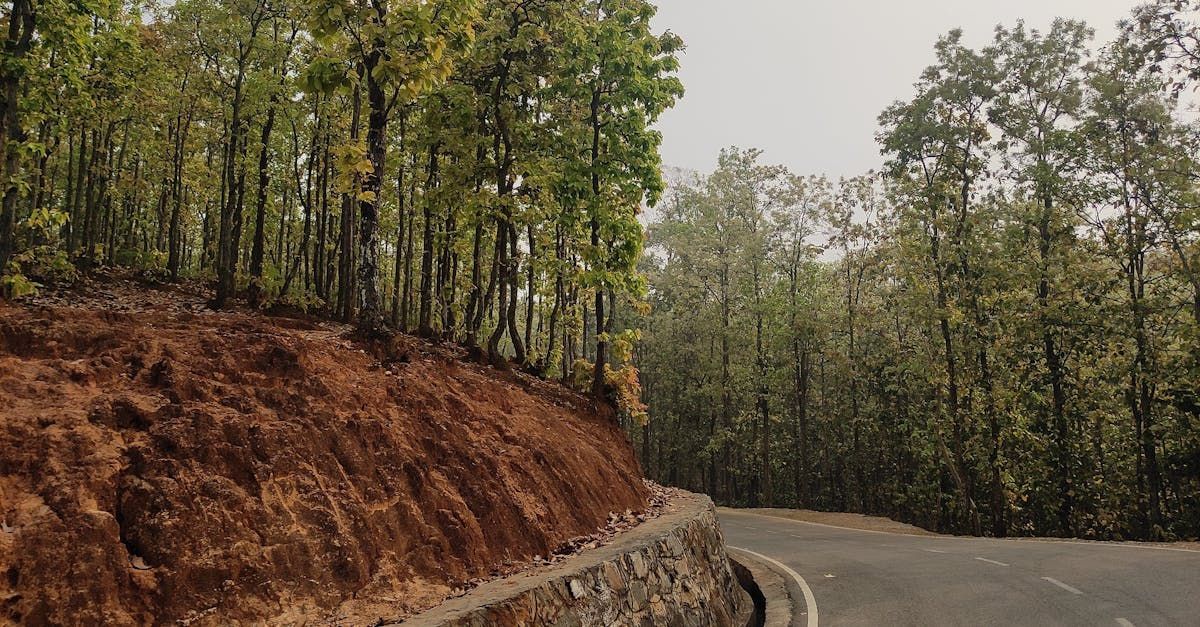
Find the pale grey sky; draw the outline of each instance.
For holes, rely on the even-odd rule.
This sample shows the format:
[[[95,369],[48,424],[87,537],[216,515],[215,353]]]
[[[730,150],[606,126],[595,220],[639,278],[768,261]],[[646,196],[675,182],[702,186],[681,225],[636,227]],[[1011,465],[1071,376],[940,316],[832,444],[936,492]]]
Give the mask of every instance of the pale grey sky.
[[[669,29],[682,36],[689,47],[683,56],[681,76],[688,93],[681,102],[662,117],[658,127],[664,134],[663,158],[665,166],[710,171],[722,146],[764,149],[766,161],[783,164],[800,174],[826,173],[834,177],[855,175],[877,167],[881,161],[874,138],[878,113],[895,100],[908,97],[921,70],[932,62],[935,38],[953,28],[962,27],[967,44],[981,47],[990,41],[996,23],[1010,25],[1022,17],[1030,28],[1046,29],[1056,16],[1084,19],[1096,30],[1098,42],[1110,40],[1116,33],[1115,23],[1128,15],[1138,0],[658,0],[657,30]]]

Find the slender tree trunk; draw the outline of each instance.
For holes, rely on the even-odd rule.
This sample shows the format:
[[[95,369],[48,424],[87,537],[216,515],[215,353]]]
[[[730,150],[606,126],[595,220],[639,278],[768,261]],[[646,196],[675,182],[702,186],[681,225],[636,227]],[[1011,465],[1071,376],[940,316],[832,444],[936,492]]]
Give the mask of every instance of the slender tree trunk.
[[[1070,537],[1074,532],[1073,519],[1074,501],[1071,471],[1070,438],[1066,413],[1066,397],[1062,361],[1058,352],[1056,335],[1054,331],[1056,324],[1051,318],[1052,306],[1050,302],[1051,290],[1049,265],[1053,239],[1051,222],[1052,218],[1053,201],[1049,194],[1042,193],[1042,209],[1038,224],[1039,236],[1040,275],[1037,288],[1037,296],[1042,333],[1043,355],[1046,365],[1051,391],[1051,411],[1054,439],[1054,462],[1059,494],[1058,525],[1060,533]]]
[[[90,147],[88,143],[89,134],[85,125],[80,126],[78,153],[76,160],[77,172],[75,178],[75,187],[74,196],[71,200],[71,216],[73,224],[68,242],[68,247],[71,257],[75,257],[76,249],[82,246],[85,220],[85,190],[90,174],[91,158],[89,154]]]
[[[407,206],[406,205],[405,182],[405,167],[402,158],[397,175],[397,184],[398,230],[395,245],[395,255],[394,260],[391,323],[393,328],[402,329],[401,316],[401,291],[402,293],[404,248]],[[403,158],[403,141],[401,149]]]
[[[413,277],[415,218],[415,207],[410,206],[408,218],[405,230],[406,234],[404,261],[404,281],[401,306],[401,329],[407,330],[411,323],[411,308]],[[410,176],[409,191],[409,198],[415,202],[417,181],[415,174],[418,168],[419,158],[415,153],[409,166],[414,176]]]
[[[732,433],[733,420],[730,332],[732,331],[732,320],[730,286],[730,269],[727,261],[722,264],[719,279],[721,317],[722,326],[720,336],[721,380],[721,427]],[[731,500],[734,496],[730,478],[732,474],[732,448],[727,438],[723,446],[721,464],[716,470],[719,477],[718,492],[725,504],[733,504]]]
[[[529,261],[527,265],[527,290],[524,344],[530,354],[534,353],[532,331],[533,333],[533,320],[535,312],[536,297],[535,286],[535,266],[533,262],[537,255],[533,225],[529,224],[527,228],[527,235],[529,255]]]
[[[217,287],[212,306],[217,309],[225,308],[227,301],[234,295],[237,255],[237,250],[233,243],[238,199],[237,188],[238,166],[238,156],[240,152],[240,141],[243,134],[242,109],[243,100],[242,87],[244,80],[244,68],[241,68],[235,82],[233,102],[223,169],[226,194],[220,213],[220,227],[217,244]]]
[[[496,222],[496,248],[494,269],[492,274],[499,293],[496,324],[488,341],[488,359],[495,367],[502,368],[508,367],[500,350],[500,344],[508,326],[507,316],[509,311],[508,304],[507,274],[508,258],[508,239],[509,229],[506,222],[498,216]]]
[[[514,349],[514,359],[518,365],[523,366],[527,365],[527,355],[517,326],[518,296],[519,290],[518,233],[511,221],[508,221],[510,254],[509,253],[508,287],[510,294],[508,305],[507,319],[509,335]]]
[[[62,229],[61,236],[64,241],[68,258],[74,253],[73,237],[73,224],[76,218],[74,214],[74,189],[76,185],[75,165],[77,160],[75,142],[75,135],[72,130],[68,130],[68,160],[66,173],[67,177],[62,211],[67,216],[67,220]],[[0,265],[0,271],[4,268]]]
[[[344,322],[350,322],[354,319],[355,293],[355,239],[354,235],[356,204],[352,194],[342,194],[342,210],[340,222],[338,268],[338,298],[337,302],[340,319]],[[351,141],[357,141],[360,135],[361,111],[361,90],[356,88],[353,92],[352,101],[352,114]]]
[[[267,119],[262,129],[258,168],[258,188],[255,209],[256,213],[251,255],[250,270],[251,282],[249,292],[249,301],[252,308],[258,308],[262,303],[264,292],[263,278],[264,266],[266,210],[267,198],[270,182],[269,162],[270,158],[270,140],[276,118],[278,97],[274,94],[268,107]]]
[[[590,107],[590,121],[592,133],[592,141],[590,149],[591,165],[591,182],[592,200],[590,210],[592,214],[590,221],[591,244],[597,252],[601,245],[599,220],[596,214],[603,209],[600,205],[601,185],[599,170],[600,165],[601,125],[600,117],[602,92],[598,86],[593,86]],[[595,293],[596,340],[596,352],[592,384],[592,394],[598,398],[603,398],[607,387],[606,375],[608,367],[607,360],[607,339],[604,333],[605,306],[603,285],[597,285]],[[599,263],[603,265],[602,259]]]
[[[178,281],[180,272],[182,247],[182,218],[184,153],[194,112],[194,104],[190,104],[186,115],[177,116],[177,131],[173,148],[171,195],[172,204],[168,234],[168,268],[172,281]],[[187,80],[185,77],[181,91],[181,98],[186,90]]]
[[[483,299],[482,269],[483,259],[483,242],[485,222],[481,215],[476,219],[473,236],[471,276],[471,287],[465,316],[466,332],[465,345],[472,354],[477,357],[479,352],[479,334],[482,326],[484,306]],[[484,180],[482,166],[486,158],[486,148],[481,145],[477,148],[475,160],[481,174],[476,176],[475,187],[476,195],[482,191]],[[479,124],[479,129],[485,129],[482,112]]]
[[[763,296],[762,273],[759,264],[761,260],[755,259],[752,263],[752,274],[755,302],[755,348],[758,377],[756,393],[756,407],[761,423],[759,428],[760,442],[760,496],[760,502],[763,507],[772,507],[774,499],[772,480],[772,468],[770,458],[771,433],[769,393],[769,366],[765,340],[765,320]]]
[[[423,210],[424,223],[423,227],[418,334],[429,339],[434,336],[432,321],[434,243],[434,210],[432,198],[439,179],[439,160],[440,142],[435,142],[430,146],[425,199]]]
[[[563,254],[562,227],[556,224],[555,255],[555,297],[550,316],[548,328],[548,340],[545,358],[542,367],[543,371],[549,370],[553,367],[552,358],[556,345],[557,330],[565,296],[563,273],[561,269]]]
[[[1162,511],[1160,497],[1162,490],[1162,479],[1158,461],[1153,402],[1154,401],[1149,375],[1152,371],[1145,300],[1145,226],[1135,214],[1131,200],[1126,196],[1125,205],[1126,275],[1136,351],[1130,373],[1130,384],[1127,396],[1134,417],[1135,427],[1141,449],[1140,455],[1144,464],[1139,475],[1144,472],[1144,482],[1139,478],[1146,509],[1146,527],[1144,533],[1148,539],[1162,539]]]
[[[468,301],[465,321],[467,329],[465,344],[473,352],[478,350],[478,336],[482,322],[483,303],[482,266],[482,259],[483,255],[482,242],[484,231],[484,224],[482,218],[476,222],[473,236],[471,282],[472,286]]]

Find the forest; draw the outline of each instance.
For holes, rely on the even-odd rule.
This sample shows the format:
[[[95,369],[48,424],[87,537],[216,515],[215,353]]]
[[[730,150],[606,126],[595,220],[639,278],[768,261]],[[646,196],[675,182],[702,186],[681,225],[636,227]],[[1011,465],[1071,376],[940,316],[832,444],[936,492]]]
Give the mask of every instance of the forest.
[[[1135,10],[1115,40],[1099,45],[1087,24],[1062,18],[1043,31],[1020,24],[997,29],[992,44],[970,48],[956,30],[939,39],[912,95],[881,112],[877,136],[883,167],[852,179],[796,174],[753,149],[729,148],[713,172],[664,178],[657,121],[685,93],[677,74],[684,41],[652,27],[652,0],[9,0],[0,7],[0,180],[0,297],[17,299],[112,268],[128,269],[151,283],[196,282],[212,290],[211,307],[296,312],[352,323],[366,337],[397,331],[463,346],[474,359],[568,383],[614,402],[649,476],[735,506],[812,508],[886,515],[941,531],[999,536],[1040,535],[1162,540],[1200,537],[1200,133],[1192,100],[1200,80],[1200,2],[1158,0]]]
[[[768,165],[759,150],[727,149],[713,173],[679,177],[650,227],[643,268],[650,280],[650,312],[627,323],[644,331],[636,354],[651,420],[632,431],[648,473],[662,481],[707,493],[732,506],[805,508],[887,515],[935,530],[980,535],[1049,535],[1112,539],[1193,538],[1200,534],[1200,132],[1190,100],[1200,74],[1199,5],[1166,1],[1138,8],[1115,41],[1096,47],[1088,25],[1063,19],[1042,32],[1021,24],[996,30],[993,44],[971,49],[955,31],[936,41],[936,61],[916,79],[914,95],[881,112],[877,137],[885,165],[880,171],[838,181]]]
[[[0,79],[0,137],[5,185],[0,218],[0,290],[12,299],[105,267],[132,267],[154,281],[200,280],[214,286],[214,309],[242,302],[254,308],[296,310],[352,322],[365,334],[394,329],[461,344],[496,366],[522,368],[625,399],[626,415],[640,413],[627,339],[612,332],[616,311],[645,294],[637,266],[642,247],[641,204],[655,201],[663,188],[654,120],[683,93],[676,72],[680,38],[649,29],[656,8],[645,0],[191,0],[161,3],[117,0],[12,0],[3,6],[5,31]]]

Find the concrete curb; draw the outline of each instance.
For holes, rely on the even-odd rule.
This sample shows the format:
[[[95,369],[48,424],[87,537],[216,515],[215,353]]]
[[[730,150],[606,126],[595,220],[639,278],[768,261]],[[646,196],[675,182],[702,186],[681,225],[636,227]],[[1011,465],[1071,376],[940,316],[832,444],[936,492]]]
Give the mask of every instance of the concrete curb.
[[[805,605],[803,593],[798,584],[787,574],[779,571],[775,566],[739,549],[726,547],[731,559],[749,571],[762,594],[766,604],[764,622],[765,627],[806,627]]]

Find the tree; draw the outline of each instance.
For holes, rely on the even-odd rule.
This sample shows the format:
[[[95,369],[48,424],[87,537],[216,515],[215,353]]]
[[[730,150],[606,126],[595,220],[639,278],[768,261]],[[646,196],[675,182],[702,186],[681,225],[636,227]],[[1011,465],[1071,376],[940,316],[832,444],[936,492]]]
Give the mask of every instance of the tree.
[[[966,449],[968,422],[963,414],[960,364],[952,308],[952,281],[957,285],[959,298],[980,322],[979,287],[972,257],[974,222],[971,200],[985,164],[987,108],[995,93],[996,72],[993,54],[972,52],[961,44],[962,31],[953,31],[939,41],[935,49],[939,61],[923,73],[916,98],[910,103],[897,103],[880,117],[884,130],[879,137],[885,153],[893,157],[889,165],[893,177],[901,181],[901,193],[912,194],[914,217],[927,238],[926,249],[936,288],[935,299],[944,350],[946,382],[946,409],[951,425],[950,443],[943,443],[948,470],[959,491],[963,508],[978,533],[979,515],[975,501],[975,481]],[[975,325],[976,337],[967,340],[975,342],[981,377],[988,380],[990,372],[983,327]]]
[[[1036,301],[1044,374],[1048,402],[1040,409],[1052,429],[1054,465],[1058,484],[1058,530],[1066,536],[1074,533],[1074,478],[1067,409],[1067,368],[1063,356],[1065,302],[1058,293],[1067,279],[1068,256],[1078,224],[1075,211],[1059,205],[1068,201],[1068,184],[1075,158],[1071,121],[1078,117],[1082,104],[1082,65],[1092,33],[1083,23],[1057,19],[1047,33],[1028,32],[1020,22],[1014,29],[997,29],[996,47],[1003,60],[1001,73],[1005,77],[989,116],[1003,133],[1007,173],[1032,208],[1021,220],[1036,230]],[[1002,487],[999,477],[993,474],[993,507],[1003,507]],[[998,474],[998,443],[993,442],[993,472]],[[997,533],[1004,527],[1003,516],[997,518]]]
[[[19,96],[22,80],[25,74],[24,62],[33,45],[33,38],[37,20],[32,0],[13,0],[8,16],[8,31],[3,44],[3,63],[0,67],[0,146],[0,153],[3,157],[3,173],[4,189],[0,204],[0,269],[6,268],[13,249],[13,238],[17,193],[17,183],[14,179],[17,175],[20,162],[20,145],[25,139],[25,132],[21,124]]]
[[[431,3],[406,0],[315,0],[312,7],[317,35],[326,37],[339,32],[349,40],[360,80],[364,83],[369,111],[365,153],[369,162],[361,167],[357,198],[360,217],[358,281],[361,303],[357,324],[362,331],[375,333],[382,329],[383,319],[378,283],[379,271],[378,223],[383,179],[385,175],[388,121],[397,102],[406,102],[446,80],[452,70],[455,51],[472,38],[470,22],[476,0],[441,0]],[[327,78],[331,74],[323,71],[317,74]]]
[[[611,311],[606,310],[606,293],[638,291],[634,271],[640,251],[641,227],[636,217],[643,199],[653,206],[662,192],[661,163],[657,149],[662,138],[650,125],[682,95],[682,84],[673,75],[679,65],[675,54],[682,49],[682,41],[674,34],[653,35],[650,23],[657,9],[645,0],[587,0],[581,5],[574,32],[567,39],[566,66],[558,86],[572,98],[586,105],[586,125],[572,130],[569,147],[574,151],[587,151],[591,161],[568,169],[569,185],[584,198],[590,231],[586,284],[594,291],[596,354],[592,380],[593,395],[602,396],[607,385],[608,343],[612,329]]]

